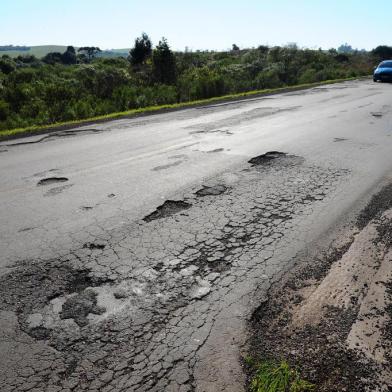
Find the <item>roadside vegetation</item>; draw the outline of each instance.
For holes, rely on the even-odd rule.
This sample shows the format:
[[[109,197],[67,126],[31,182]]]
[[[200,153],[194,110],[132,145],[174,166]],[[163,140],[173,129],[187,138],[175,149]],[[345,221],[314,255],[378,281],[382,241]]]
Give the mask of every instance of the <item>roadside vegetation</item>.
[[[22,55],[14,58],[4,55],[0,57],[0,130],[39,126],[85,119],[154,106],[170,105],[252,91],[277,88],[324,81],[369,75],[375,63],[379,60],[381,55],[376,52],[352,51],[345,53],[332,49],[328,51],[300,49],[294,45],[283,47],[273,47],[261,46],[257,48],[240,50],[235,44],[232,50],[224,52],[198,51],[173,52],[164,38],[154,47],[150,39],[145,33],[134,42],[128,57],[106,58],[98,57],[101,52],[98,47],[83,47],[76,50],[70,45],[64,53],[52,52],[39,59],[31,55]]]
[[[253,370],[253,376],[250,381],[249,386],[250,392],[310,392],[315,390],[315,386],[300,377],[300,373],[295,369],[291,368],[288,363],[284,361],[277,363],[266,361],[258,363],[251,358],[247,358],[246,362]]]

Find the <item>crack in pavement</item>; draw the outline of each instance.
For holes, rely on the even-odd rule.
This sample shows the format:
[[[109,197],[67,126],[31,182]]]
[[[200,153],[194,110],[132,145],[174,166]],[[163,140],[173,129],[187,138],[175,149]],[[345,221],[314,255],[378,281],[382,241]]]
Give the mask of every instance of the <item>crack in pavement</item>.
[[[214,179],[216,185],[206,185],[201,189],[215,197],[200,197],[197,189],[191,189],[182,196],[182,200],[167,200],[153,212],[140,220],[125,223],[105,228],[96,223],[75,232],[42,239],[42,248],[67,247],[67,252],[57,259],[38,258],[17,263],[10,272],[0,277],[0,347],[6,359],[0,364],[0,389],[6,391],[30,390],[35,391],[188,391],[217,390],[224,385],[227,391],[238,390],[242,376],[235,367],[229,369],[238,379],[233,384],[218,375],[228,367],[228,363],[210,361],[217,356],[236,363],[235,348],[242,343],[232,338],[240,331],[251,311],[251,306],[291,262],[279,253],[299,236],[297,228],[328,198],[347,177],[349,170],[307,164],[303,158],[274,152],[277,157],[260,166],[250,164],[247,171],[237,170],[235,183],[226,184],[224,175]],[[266,159],[255,157],[257,163]]]
[[[56,140],[54,139],[69,137],[76,136],[84,134],[99,133],[104,132],[104,130],[102,129],[95,129],[91,128],[91,129],[76,130],[62,131],[56,132],[45,135],[37,140],[33,140],[27,141],[4,144],[4,146],[11,147],[25,145],[35,144],[47,141]]]

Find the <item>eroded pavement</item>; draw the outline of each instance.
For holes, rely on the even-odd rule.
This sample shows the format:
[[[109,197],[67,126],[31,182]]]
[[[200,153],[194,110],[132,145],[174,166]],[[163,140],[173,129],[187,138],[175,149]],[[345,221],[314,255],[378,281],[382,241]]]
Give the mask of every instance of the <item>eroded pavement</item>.
[[[390,153],[391,112],[384,102],[392,93],[388,86],[374,87],[369,81],[334,86],[329,89],[276,96],[267,105],[261,100],[181,112],[138,120],[129,120],[129,130],[124,130],[127,121],[113,122],[119,129],[109,132],[116,142],[115,149],[133,141],[132,154],[126,158],[125,151],[110,151],[97,157],[99,151],[89,151],[81,141],[92,143],[92,149],[108,140],[107,125],[97,125],[92,132],[65,138],[61,135],[3,143],[4,185],[1,196],[3,221],[8,220],[9,228],[3,227],[0,297],[0,387],[2,391],[241,391],[245,386],[239,353],[247,338],[247,322],[254,310],[266,296],[271,285],[292,267],[296,255],[329,229],[361,199],[367,199],[371,188],[392,168]],[[157,132],[157,138],[142,133],[158,125],[166,132],[170,127],[183,137]],[[322,106],[343,98],[340,90],[347,90],[347,100],[332,107]],[[320,109],[319,115],[305,116],[300,110],[314,111],[316,106]],[[345,113],[355,108],[357,118]],[[17,159],[27,155],[25,163],[19,164]],[[325,134],[325,123],[332,128]]]
[[[316,386],[316,390],[321,392],[350,391],[389,392],[392,387],[391,337],[392,315],[392,184],[388,183],[376,194],[353,222],[340,228],[339,232],[327,246],[312,253],[297,255],[298,265],[270,290],[267,299],[261,303],[252,316],[250,325],[252,330],[245,355],[253,360],[274,361],[284,360],[297,369],[306,380]],[[254,370],[250,365],[247,369],[252,377]]]

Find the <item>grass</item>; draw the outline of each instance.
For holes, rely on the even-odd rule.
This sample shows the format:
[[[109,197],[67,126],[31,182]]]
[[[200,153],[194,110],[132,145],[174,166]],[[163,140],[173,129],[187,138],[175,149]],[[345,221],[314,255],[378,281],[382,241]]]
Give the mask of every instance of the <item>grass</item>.
[[[69,128],[80,126],[93,122],[101,122],[147,114],[152,114],[161,112],[193,107],[239,99],[243,99],[266,95],[274,94],[298,90],[306,89],[319,86],[358,79],[358,77],[330,80],[314,83],[310,83],[270,89],[256,90],[205,99],[187,102],[168,104],[128,110],[128,111],[112,113],[89,118],[55,123],[47,125],[35,125],[22,128],[18,128],[6,130],[0,130],[0,140],[22,136],[27,136],[34,133],[41,133],[47,131]]]
[[[255,373],[250,383],[250,392],[309,392],[315,390],[315,386],[305,380],[301,379],[299,372],[295,369],[290,368],[289,364],[284,361],[278,364],[266,361],[261,363],[256,363],[251,359],[247,358],[247,363],[255,369]]]
[[[16,57],[20,55],[24,56],[29,55],[33,55],[38,58],[42,58],[47,54],[51,52],[58,52],[63,53],[67,48],[67,46],[61,45],[42,45],[40,46],[31,46],[29,50],[14,50],[0,51],[0,57],[3,55],[8,55],[11,57]],[[123,49],[103,49],[103,52],[109,51],[115,54],[122,55],[126,57],[130,49],[125,48]],[[75,47],[76,51],[79,47]]]
[[[3,55],[8,55],[11,57],[16,57],[20,55],[33,55],[39,58],[44,57],[47,53],[52,52],[59,52],[63,53],[66,49],[67,48],[66,46],[58,45],[43,45],[39,46],[31,46],[29,50],[24,51],[20,50],[16,50],[0,51],[0,56]]]

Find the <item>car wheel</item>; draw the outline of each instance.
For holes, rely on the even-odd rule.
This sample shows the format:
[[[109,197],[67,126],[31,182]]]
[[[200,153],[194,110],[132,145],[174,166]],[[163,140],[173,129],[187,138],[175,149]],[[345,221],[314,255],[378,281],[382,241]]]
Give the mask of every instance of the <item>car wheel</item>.
[[[375,82],[379,82],[378,81],[376,78],[373,78],[374,83]]]

